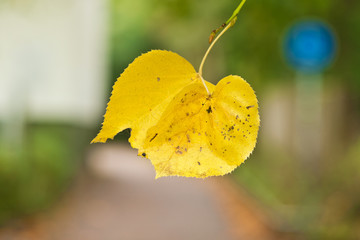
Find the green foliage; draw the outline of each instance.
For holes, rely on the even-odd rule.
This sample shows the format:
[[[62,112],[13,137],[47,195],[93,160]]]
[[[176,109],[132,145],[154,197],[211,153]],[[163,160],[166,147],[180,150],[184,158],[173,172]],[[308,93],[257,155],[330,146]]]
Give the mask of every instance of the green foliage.
[[[65,190],[76,169],[79,162],[81,150],[84,146],[81,146],[81,139],[85,139],[83,135],[84,132],[75,127],[59,125],[46,125],[42,124],[38,125],[32,124],[27,127],[24,144],[25,148],[21,152],[10,149],[0,148],[0,224],[6,220],[21,215],[32,213],[48,206]]]
[[[259,0],[247,2],[234,27],[237,29],[228,32],[214,50],[212,60],[208,63],[212,66],[205,71],[205,79],[215,82],[223,77],[225,72],[230,72],[252,80],[255,90],[277,81],[286,81],[293,78],[293,72],[286,64],[282,57],[281,48],[282,37],[288,26],[295,20],[306,18],[320,18],[331,24],[337,34],[340,45],[340,50],[335,64],[328,70],[335,78],[340,79],[354,91],[360,91],[359,71],[357,71],[357,64],[360,60],[360,54],[354,54],[354,50],[360,48],[360,2],[356,1],[349,2],[339,1],[308,0],[300,1]],[[112,41],[111,50],[113,62],[112,71],[114,80],[128,63],[142,52],[161,47],[170,49],[183,54],[185,58],[194,63],[200,63],[200,59],[207,47],[206,42],[211,31],[217,28],[232,12],[239,2],[231,1],[220,2],[213,0],[190,1],[172,0],[161,1],[157,0],[141,0],[136,3],[140,6],[134,11],[128,11],[124,14],[126,7],[133,1],[121,1],[113,0],[112,17]]]

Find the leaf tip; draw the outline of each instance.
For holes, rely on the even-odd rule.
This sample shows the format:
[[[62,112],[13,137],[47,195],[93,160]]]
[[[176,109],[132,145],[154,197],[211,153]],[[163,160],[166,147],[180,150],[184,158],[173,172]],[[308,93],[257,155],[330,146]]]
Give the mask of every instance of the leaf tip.
[[[98,135],[90,142],[90,144],[97,143],[104,143],[108,140],[107,139],[106,137],[102,137]]]

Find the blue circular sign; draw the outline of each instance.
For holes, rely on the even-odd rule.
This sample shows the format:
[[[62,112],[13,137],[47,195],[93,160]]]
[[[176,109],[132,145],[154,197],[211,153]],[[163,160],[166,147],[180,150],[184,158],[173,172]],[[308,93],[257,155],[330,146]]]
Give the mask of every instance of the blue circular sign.
[[[309,73],[321,72],[332,62],[335,56],[336,48],[336,41],[335,36],[331,29],[324,23],[320,21],[302,21],[295,24],[289,29],[285,36],[284,47],[284,53],[286,58],[290,65],[294,67],[298,71]]]

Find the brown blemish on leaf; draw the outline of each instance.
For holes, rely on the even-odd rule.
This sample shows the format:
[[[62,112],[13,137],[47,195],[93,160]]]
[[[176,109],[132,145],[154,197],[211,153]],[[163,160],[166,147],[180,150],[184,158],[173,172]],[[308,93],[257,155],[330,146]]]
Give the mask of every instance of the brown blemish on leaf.
[[[177,154],[181,154],[184,153],[180,150],[180,146],[177,146],[175,152]]]
[[[157,81],[159,82],[160,81],[160,77],[157,77]]]
[[[245,107],[248,109],[255,107],[254,105],[250,105],[250,106]]]
[[[198,161],[199,162],[197,162],[200,167],[201,163]]]
[[[209,106],[209,107],[206,111],[210,114],[212,111],[211,106]]]
[[[158,135],[158,133],[156,133],[150,140],[150,142],[154,140]]]

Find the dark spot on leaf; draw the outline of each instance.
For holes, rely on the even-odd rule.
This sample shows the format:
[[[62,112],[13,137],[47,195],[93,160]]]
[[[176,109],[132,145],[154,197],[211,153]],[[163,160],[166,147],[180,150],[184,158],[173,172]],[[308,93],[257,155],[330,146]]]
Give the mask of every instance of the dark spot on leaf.
[[[160,77],[157,77],[157,81],[159,82],[160,81]]]
[[[197,161],[198,165],[202,165],[200,164],[202,163],[198,162]]]
[[[202,151],[202,147],[200,147],[200,153]]]
[[[227,84],[230,84],[232,82],[227,82]]]
[[[154,140],[158,135],[158,133],[156,133],[150,140],[150,142]]]
[[[245,108],[249,109],[256,106],[252,105],[249,105],[251,106],[248,106]]]
[[[185,135],[187,136],[187,141],[190,143],[191,142],[189,134]]]
[[[180,150],[180,146],[177,146],[176,149],[175,153],[177,154],[181,154],[184,153]]]
[[[168,137],[168,141],[171,141],[173,139],[169,138]]]
[[[140,154],[144,157],[146,157],[146,153],[144,153]]]
[[[212,111],[211,106],[208,106],[210,107],[206,110],[208,113],[209,115]]]

